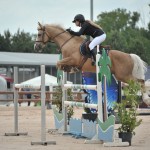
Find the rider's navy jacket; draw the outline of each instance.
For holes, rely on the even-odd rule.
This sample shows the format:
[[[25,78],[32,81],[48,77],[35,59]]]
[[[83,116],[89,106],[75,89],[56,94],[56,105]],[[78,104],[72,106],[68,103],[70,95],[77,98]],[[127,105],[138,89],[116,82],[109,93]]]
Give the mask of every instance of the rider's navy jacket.
[[[96,28],[96,27],[92,25],[88,22],[84,21],[86,22],[83,22],[82,26],[81,24],[81,28],[78,32],[70,31],[71,34],[77,36],[84,35],[88,35],[94,38],[103,34],[104,34],[104,31],[102,29],[98,28]]]

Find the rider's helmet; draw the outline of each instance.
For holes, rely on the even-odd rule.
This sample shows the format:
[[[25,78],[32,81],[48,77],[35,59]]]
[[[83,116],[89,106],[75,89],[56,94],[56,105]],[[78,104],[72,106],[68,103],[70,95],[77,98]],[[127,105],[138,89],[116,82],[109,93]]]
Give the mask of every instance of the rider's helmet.
[[[78,14],[73,18],[75,19],[71,22],[75,23],[75,21],[79,21],[81,23],[85,22],[85,19],[83,15],[82,14]]]

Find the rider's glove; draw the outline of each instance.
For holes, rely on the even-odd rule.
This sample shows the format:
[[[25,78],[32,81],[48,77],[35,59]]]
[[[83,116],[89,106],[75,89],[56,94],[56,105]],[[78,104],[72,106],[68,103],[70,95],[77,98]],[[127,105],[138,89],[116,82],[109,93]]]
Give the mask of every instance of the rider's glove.
[[[72,32],[71,28],[69,28],[65,30],[71,34]]]

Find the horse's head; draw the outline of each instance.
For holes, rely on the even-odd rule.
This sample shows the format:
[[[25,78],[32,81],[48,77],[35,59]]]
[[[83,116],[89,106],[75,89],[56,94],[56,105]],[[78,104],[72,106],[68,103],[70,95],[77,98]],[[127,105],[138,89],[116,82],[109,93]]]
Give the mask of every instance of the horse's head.
[[[43,50],[41,49],[44,48],[47,42],[56,42],[55,39],[59,36],[64,33],[66,33],[66,30],[65,30],[61,27],[58,25],[45,25],[45,26],[40,24],[39,22],[38,25],[38,29],[37,27],[38,32],[34,46],[34,49],[38,51],[39,51]],[[70,36],[71,36],[68,32],[67,34]]]
[[[49,35],[47,34],[45,26],[44,26],[38,22],[38,29],[37,27],[38,32],[34,46],[34,49],[38,51],[42,51],[42,48],[44,48],[46,44],[50,39],[49,40]]]

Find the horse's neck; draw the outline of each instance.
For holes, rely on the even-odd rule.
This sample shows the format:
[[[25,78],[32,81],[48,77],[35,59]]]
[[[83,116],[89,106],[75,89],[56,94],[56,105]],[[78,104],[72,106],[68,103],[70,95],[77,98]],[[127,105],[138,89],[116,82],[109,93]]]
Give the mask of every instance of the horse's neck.
[[[69,39],[70,37],[71,39],[71,36],[66,34],[67,33],[62,33],[61,35],[57,36],[54,40],[55,43],[60,47],[62,47],[63,43],[64,45],[66,41],[67,42]]]
[[[49,36],[52,37],[56,37],[53,40],[56,44],[61,50],[62,54],[66,53],[64,54],[69,55],[77,51],[77,48],[78,50],[83,40],[81,37],[72,37],[69,33],[65,32],[62,32],[64,31],[60,29],[59,31],[59,29],[53,30],[55,29],[51,30],[51,32],[49,32]],[[68,49],[69,46],[69,51]]]
[[[54,40],[54,41],[60,49],[63,55],[65,53],[67,55],[69,55],[77,51],[77,48],[78,50],[82,42],[82,40],[78,37],[72,37],[70,34],[66,33],[62,33],[61,35],[57,36]],[[62,32],[61,30],[60,34]],[[68,49],[69,46],[69,51]]]

